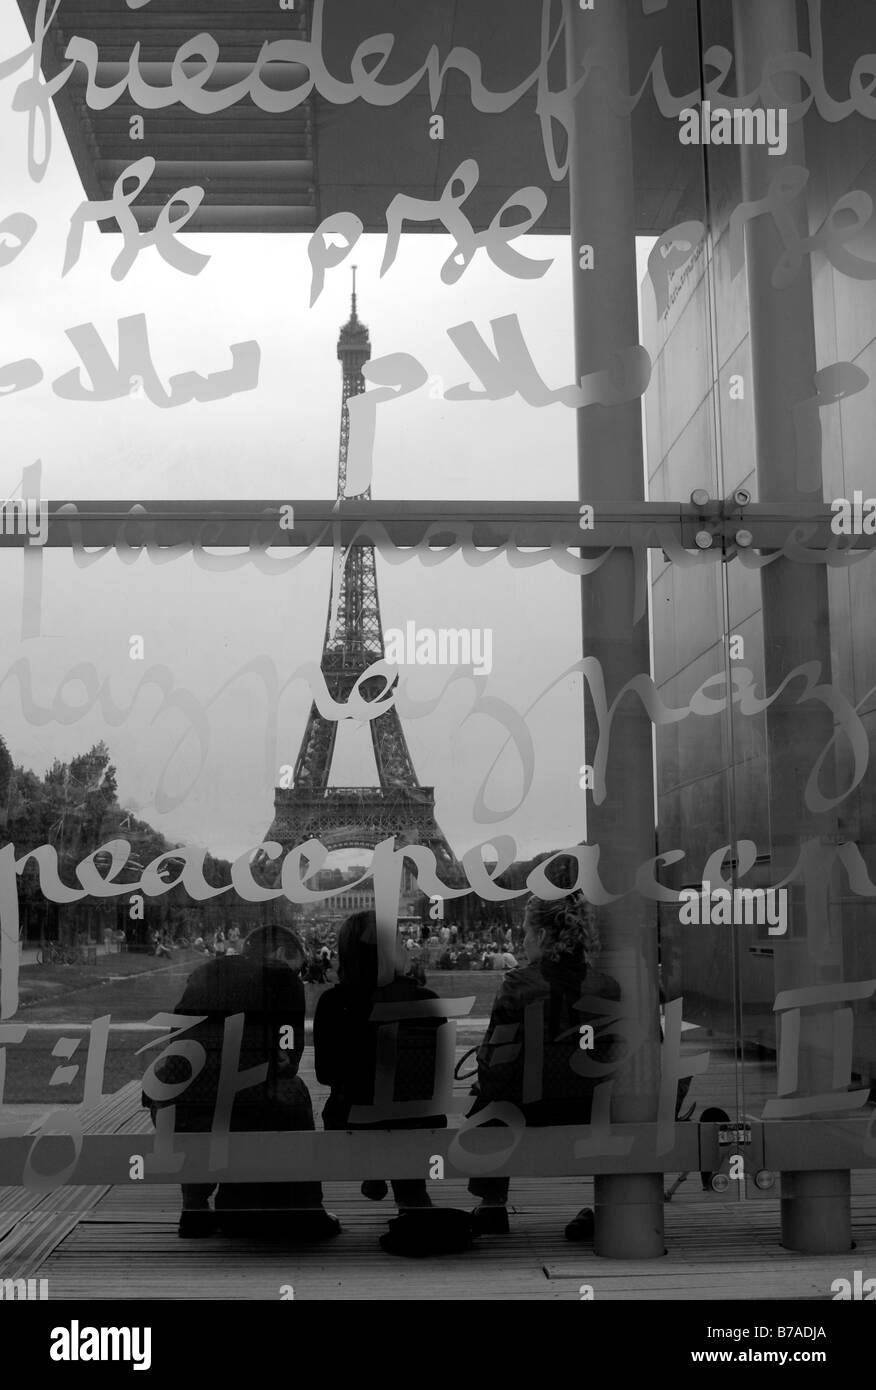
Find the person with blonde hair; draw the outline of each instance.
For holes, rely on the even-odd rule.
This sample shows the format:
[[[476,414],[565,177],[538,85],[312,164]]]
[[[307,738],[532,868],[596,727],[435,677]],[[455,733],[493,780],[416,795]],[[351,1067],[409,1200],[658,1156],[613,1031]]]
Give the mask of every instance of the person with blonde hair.
[[[522,1113],[528,1126],[589,1124],[592,1097],[599,1078],[582,1074],[578,1066],[580,1030],[594,1014],[584,1001],[596,997],[617,1000],[621,995],[617,982],[594,969],[601,945],[595,911],[579,892],[552,901],[531,897],[525,913],[523,948],[527,963],[504,974],[494,1002],[486,1035],[478,1051],[478,1071],[472,1116],[495,1102],[512,1102]],[[509,1230],[506,1206],[509,1186],[507,1177],[472,1178],[468,1191],[482,1200],[472,1215],[478,1233],[505,1233]],[[592,1235],[593,1214],[585,1209],[565,1229],[570,1240],[585,1240]],[[599,1037],[587,1056],[602,1063],[613,1060],[613,1042]],[[540,1075],[534,1089],[531,1063],[533,1048],[541,1053]]]

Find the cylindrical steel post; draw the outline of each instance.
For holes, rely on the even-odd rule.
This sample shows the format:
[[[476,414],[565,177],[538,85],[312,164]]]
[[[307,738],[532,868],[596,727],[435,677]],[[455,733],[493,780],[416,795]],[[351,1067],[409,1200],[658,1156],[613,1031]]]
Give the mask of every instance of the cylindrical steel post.
[[[767,213],[749,218],[745,231],[759,500],[779,503],[822,502],[821,458],[808,459],[804,470],[796,424],[798,408],[815,396],[817,361],[811,269],[806,255],[793,282],[777,289],[772,278],[786,247],[776,219]],[[794,681],[767,710],[771,870],[774,884],[794,868],[804,842],[837,843],[837,811],[814,811],[807,803],[806,786],[811,770],[833,736],[833,715],[821,704],[800,701]],[[832,657],[826,568],[799,564],[783,556],[762,570],[765,688],[777,692],[793,671],[809,661],[819,663],[821,683],[831,682]],[[789,936],[774,944],[776,992],[829,984],[844,980],[841,924],[835,903],[838,893],[825,874],[819,884],[811,873],[806,889],[798,882],[790,891]],[[849,1187],[842,1174],[802,1174],[783,1174],[782,1244],[799,1250],[850,1248]],[[739,92],[757,90],[770,63],[800,49],[795,0],[732,0]],[[834,1090],[834,1009],[802,1011],[797,1036],[796,1089],[811,1097]],[[805,165],[803,125],[789,120],[787,150],[783,155],[756,143],[742,147],[742,195],[749,204],[765,198],[778,174]],[[809,233],[806,190],[784,208],[803,238]],[[800,82],[786,73],[782,87],[789,105],[800,100]],[[838,1244],[824,1245],[826,1224],[835,1219]],[[828,1175],[835,1185],[829,1202],[821,1195]]]
[[[604,882],[624,899],[601,909],[603,948],[599,967],[619,981],[623,1006],[641,1023],[642,1041],[614,1078],[611,1115],[615,1122],[657,1120],[660,1058],[655,904],[631,892],[640,865],[655,853],[651,721],[636,700],[628,699],[619,707],[612,725],[604,801],[588,804],[587,839],[600,845],[600,873]],[[609,75],[597,67],[589,74],[569,113],[569,177],[574,289],[574,333],[578,376],[608,368],[616,352],[634,346],[639,340],[631,122],[612,95]],[[636,574],[633,552],[618,549],[598,572],[582,581],[583,652],[599,660],[609,701],[634,677],[650,671],[648,613],[634,624]],[[644,499],[644,475],[640,400],[617,406],[583,408],[578,411],[579,482],[581,502]],[[647,1258],[663,1255],[663,1186],[661,1174],[602,1175],[596,1179],[596,1247],[598,1254],[619,1258]],[[602,3],[583,11],[576,0],[564,0],[568,86],[580,80],[588,52],[595,47],[614,53],[620,84],[628,89],[628,53],[625,3]],[[584,734],[587,764],[593,765],[598,732],[596,713],[585,684]],[[580,248],[593,247],[593,269],[586,269],[589,260]]]
[[[781,1179],[782,1243],[787,1249],[814,1254],[841,1253],[851,1249],[852,1241],[850,1199],[850,1174],[848,1170],[784,1172]]]
[[[597,1175],[594,1180],[594,1199],[595,1221],[594,1253],[598,1256],[620,1258],[650,1258],[664,1254],[664,1180],[662,1174],[619,1174],[615,1175]]]

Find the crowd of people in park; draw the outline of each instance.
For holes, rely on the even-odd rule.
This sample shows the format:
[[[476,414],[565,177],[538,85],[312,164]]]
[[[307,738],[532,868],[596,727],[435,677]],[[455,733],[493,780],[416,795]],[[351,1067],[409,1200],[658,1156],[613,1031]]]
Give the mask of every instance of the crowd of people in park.
[[[379,961],[377,922],[373,911],[361,911],[342,923],[335,942],[323,941],[315,950],[289,927],[260,926],[232,943],[232,932],[191,975],[172,1013],[198,1015],[183,1044],[170,1044],[144,1076],[143,1098],[157,1127],[184,1133],[214,1131],[221,1080],[227,1063],[226,1021],[243,1015],[235,1077],[257,1068],[264,1079],[234,1091],[224,1123],[232,1132],[314,1131],[315,1117],[308,1088],[298,1071],[306,1048],[304,975],[320,970],[328,987],[318,995],[313,1020],[313,1065],[318,1081],[330,1089],[321,1117],[324,1130],[444,1128],[448,1122],[436,1100],[440,1029],[446,1020],[422,1005],[440,998],[410,969],[418,947],[397,934],[394,965]],[[579,1032],[595,995],[617,1000],[619,986],[594,968],[600,945],[592,906],[578,894],[554,901],[529,900],[522,932],[521,963],[505,967],[480,1047],[469,1115],[502,1100],[518,1107],[528,1125],[588,1124],[593,1091],[618,1040],[599,1038],[589,1055],[597,1067],[580,1067]],[[179,1236],[202,1237],[214,1234],[320,1239],[340,1233],[340,1221],[324,1208],[321,1181],[233,1182],[185,1184]],[[364,1197],[379,1202],[392,1191],[399,1213],[380,1242],[391,1253],[420,1254],[468,1247],[476,1235],[508,1231],[506,1177],[472,1177],[468,1191],[480,1201],[471,1213],[433,1206],[426,1177],[405,1177],[369,1178],[361,1184]],[[395,1023],[391,1061],[372,1016],[375,1005],[413,1006],[411,1016]],[[593,1233],[592,1213],[583,1210],[565,1228],[569,1240],[588,1240]],[[530,1062],[523,1082],[527,1038],[540,1062],[541,1091],[534,1100]],[[446,941],[436,932],[438,949],[463,954],[449,927]],[[500,958],[512,955],[509,940],[492,941]],[[544,1023],[533,1041],[533,1018],[539,1011]],[[506,1040],[517,1032],[524,1045],[508,1048]],[[204,1056],[200,1067],[191,1062],[195,1048]],[[172,1104],[175,1114],[162,1120],[162,1111]],[[428,949],[430,932],[418,950]]]
[[[406,954],[405,973],[424,984],[427,972],[462,971],[505,971],[518,967],[523,928],[504,927],[496,922],[477,932],[466,932],[455,926],[423,927],[403,931],[400,942]],[[300,933],[305,957],[299,974],[305,983],[330,984],[338,982],[337,967],[338,934],[324,929]],[[199,936],[191,943],[194,949],[206,955],[219,956],[239,954],[243,946],[239,926],[233,925],[226,931],[221,927],[208,939]],[[171,944],[168,933],[155,931],[152,935],[153,954],[169,956]]]
[[[240,954],[242,947],[242,939],[240,928],[234,924],[229,927],[227,933],[223,927],[218,927],[210,938],[206,939],[199,935],[192,943],[194,949],[204,954],[219,957]]]
[[[460,940],[458,929],[454,927],[442,927],[436,932],[425,933],[418,939],[413,933],[406,937],[404,943],[412,964],[419,963],[427,970],[449,971],[454,970],[506,970],[517,968],[520,945],[514,941],[514,930],[509,927],[503,932],[498,928]]]

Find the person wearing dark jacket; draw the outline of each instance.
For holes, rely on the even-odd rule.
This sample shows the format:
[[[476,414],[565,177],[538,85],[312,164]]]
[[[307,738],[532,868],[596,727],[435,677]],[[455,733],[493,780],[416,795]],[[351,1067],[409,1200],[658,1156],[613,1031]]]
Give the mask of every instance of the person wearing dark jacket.
[[[532,898],[527,905],[523,946],[528,963],[507,971],[497,992],[485,1038],[478,1051],[477,1098],[469,1114],[474,1115],[493,1102],[510,1102],[519,1108],[529,1126],[589,1124],[593,1092],[600,1080],[577,1070],[581,1027],[595,1015],[582,1006],[587,998],[620,999],[618,982],[594,970],[600,943],[593,909],[579,893],[567,898],[548,901]],[[473,1214],[476,1230],[501,1234],[508,1231],[507,1202],[509,1179],[493,1176],[471,1179],[468,1190],[482,1201]],[[613,1061],[618,1044],[596,1030],[595,1046],[586,1053],[587,1058],[603,1063]],[[569,1240],[585,1240],[592,1233],[593,1213],[584,1209],[565,1230]],[[534,1097],[533,1080],[526,1068],[533,1051],[542,1058]]]
[[[221,955],[199,966],[191,975],[173,1013],[207,1016],[184,1035],[203,1049],[205,1061],[176,1102],[154,1098],[145,1084],[143,1100],[154,1117],[165,1105],[176,1104],[175,1129],[181,1132],[209,1132],[213,1125],[227,1018],[240,1014],[245,1015],[237,1071],[268,1065],[265,1080],[236,1092],[231,1113],[230,1131],[265,1131],[314,1130],[313,1112],[308,1089],[297,1073],[304,1048],[305,994],[298,972],[305,952],[296,934],[282,927],[261,927],[248,934],[241,955]],[[227,1234],[272,1234],[285,1229],[316,1237],[337,1234],[341,1228],[336,1218],[323,1210],[321,1183],[221,1184],[215,1197],[215,1212],[208,1204],[216,1184],[184,1184],[180,1236],[210,1235],[218,1224]],[[153,1073],[158,1081],[170,1085],[186,1081],[192,1072],[186,1057],[172,1054],[156,1062]]]
[[[317,1079],[331,1088],[322,1116],[326,1130],[366,1128],[414,1129],[447,1127],[446,1115],[434,1115],[404,1120],[378,1119],[364,1123],[350,1123],[350,1112],[354,1106],[373,1106],[377,1080],[378,1024],[369,1021],[374,1004],[432,1000],[438,996],[398,972],[389,984],[378,988],[378,957],[376,916],[372,910],[351,915],[341,927],[338,939],[339,983],[320,996],[314,1016],[314,1054]],[[393,1097],[399,1102],[429,1099],[433,1093],[438,1028],[446,1021],[436,1017],[399,1022]],[[393,1193],[399,1209],[431,1207],[425,1179],[392,1180]],[[377,1201],[387,1194],[387,1182],[377,1179],[362,1183],[363,1195]]]

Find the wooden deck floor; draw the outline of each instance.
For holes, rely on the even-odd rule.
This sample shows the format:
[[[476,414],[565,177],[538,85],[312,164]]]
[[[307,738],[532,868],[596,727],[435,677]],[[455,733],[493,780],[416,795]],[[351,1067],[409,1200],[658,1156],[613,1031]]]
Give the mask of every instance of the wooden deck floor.
[[[415,1261],[384,1254],[377,1242],[395,1208],[389,1199],[377,1205],[362,1198],[357,1184],[326,1184],[325,1205],[340,1217],[344,1233],[327,1244],[288,1248],[217,1236],[201,1241],[180,1240],[176,1233],[179,1205],[178,1188],[169,1186],[77,1188],[42,1196],[17,1189],[0,1192],[0,1277],[47,1277],[50,1299],[132,1299],[279,1300],[284,1286],[293,1286],[295,1300],[578,1300],[581,1284],[591,1284],[595,1299],[830,1300],[832,1279],[853,1277],[855,1268],[876,1277],[876,1171],[853,1173],[854,1252],[826,1257],[798,1256],[779,1245],[779,1200],[772,1192],[744,1202],[737,1195],[704,1194],[695,1173],[665,1207],[667,1256],[652,1261],[611,1261],[565,1241],[562,1228],[579,1207],[592,1204],[593,1183],[582,1179],[516,1180],[511,1189],[511,1235],[482,1238],[466,1254]],[[137,1133],[150,1128],[136,1084],[113,1100],[95,1122],[106,1129]],[[690,1095],[702,1104],[718,1102],[733,1110],[734,1068],[717,1055],[707,1077],[697,1077]],[[442,1205],[468,1207],[474,1204],[460,1181],[432,1184],[433,1199]],[[324,1092],[306,1066],[302,1070],[319,1113]],[[752,1074],[747,1100],[767,1084]]]
[[[603,1259],[562,1239],[562,1226],[578,1206],[592,1198],[592,1185],[575,1180],[519,1180],[512,1190],[511,1235],[481,1238],[469,1253],[426,1260],[409,1260],[384,1254],[377,1243],[392,1205],[367,1203],[353,1184],[333,1184],[326,1192],[327,1205],[340,1216],[344,1234],[326,1245],[285,1249],[221,1237],[185,1242],[176,1236],[178,1205],[175,1188],[112,1189],[37,1265],[53,1299],[136,1299],[279,1300],[283,1285],[293,1285],[295,1299],[494,1300],[578,1300],[580,1284],[591,1283],[595,1299],[830,1299],[830,1281],[859,1269],[876,1273],[876,1180],[859,1174],[854,1210],[856,1249],[847,1255],[805,1258],[783,1250],[778,1243],[778,1201],[731,1202],[683,1188],[666,1209],[667,1256],[660,1260],[628,1262]],[[439,1190],[442,1204],[467,1205],[463,1184],[449,1182]]]

